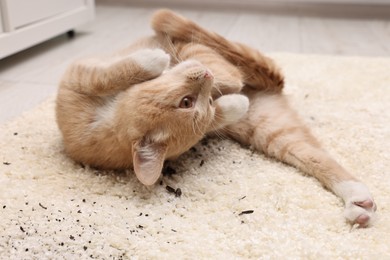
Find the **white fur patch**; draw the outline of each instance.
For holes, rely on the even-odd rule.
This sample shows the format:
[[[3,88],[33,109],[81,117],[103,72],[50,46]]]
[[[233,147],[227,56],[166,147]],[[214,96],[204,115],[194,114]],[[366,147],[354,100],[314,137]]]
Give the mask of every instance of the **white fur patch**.
[[[161,128],[157,128],[151,133],[150,134],[149,138],[154,142],[158,143],[162,143],[166,141],[170,136],[168,132]]]
[[[101,106],[96,108],[95,115],[95,119],[93,123],[91,124],[91,128],[94,129],[99,126],[103,124],[110,124],[113,120],[115,115],[116,109],[117,101],[116,97],[108,97],[105,103]]]
[[[339,196],[344,200],[345,204],[345,210],[344,215],[349,221],[353,222],[361,215],[366,215],[370,218],[370,222],[374,216],[375,205],[373,208],[364,208],[355,204],[357,202],[361,202],[369,200],[374,202],[370,193],[366,185],[360,182],[354,181],[344,181],[334,185],[333,190],[335,194]]]
[[[367,186],[360,182],[354,181],[344,181],[338,183],[334,185],[333,190],[335,193],[346,201],[351,200],[357,201],[361,201],[371,197],[370,193],[367,187]]]
[[[143,49],[131,54],[130,57],[136,62],[144,69],[149,72],[154,76],[158,76],[158,75],[162,74],[163,71],[168,68],[170,61],[170,56],[162,50],[160,49]]]
[[[240,119],[247,113],[249,106],[249,101],[247,97],[243,95],[237,94],[228,94],[230,95],[225,95],[221,97],[215,101],[220,108],[222,109],[223,113],[223,115],[226,121],[226,125],[236,122]]]

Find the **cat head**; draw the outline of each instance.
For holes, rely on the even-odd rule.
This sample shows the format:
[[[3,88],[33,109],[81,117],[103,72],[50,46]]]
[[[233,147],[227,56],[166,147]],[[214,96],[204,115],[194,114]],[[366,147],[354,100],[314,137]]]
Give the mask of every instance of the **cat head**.
[[[166,71],[155,79],[133,86],[126,94],[128,98],[126,109],[131,110],[131,118],[127,119],[131,121],[128,125],[132,125],[127,130],[133,138],[132,148],[134,170],[138,179],[145,185],[153,185],[160,176],[164,160],[177,157],[198,142],[205,134],[214,118],[215,110],[211,96],[211,92],[213,85],[213,76],[207,68],[197,61],[187,60]]]

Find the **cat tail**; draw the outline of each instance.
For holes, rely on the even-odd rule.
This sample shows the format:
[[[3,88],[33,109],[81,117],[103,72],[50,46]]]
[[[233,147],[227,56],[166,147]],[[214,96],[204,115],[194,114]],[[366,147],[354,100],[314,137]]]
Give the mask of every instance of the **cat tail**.
[[[243,44],[231,42],[218,34],[207,30],[201,27],[192,21],[169,10],[164,9],[158,11],[153,15],[151,23],[152,27],[157,34],[168,36],[173,41],[177,40],[187,42],[192,42],[202,44],[215,50],[227,60],[231,63],[239,68],[244,77],[244,84],[256,89],[276,93],[281,92],[284,85],[284,77],[281,72],[272,59],[263,55],[258,51]]]

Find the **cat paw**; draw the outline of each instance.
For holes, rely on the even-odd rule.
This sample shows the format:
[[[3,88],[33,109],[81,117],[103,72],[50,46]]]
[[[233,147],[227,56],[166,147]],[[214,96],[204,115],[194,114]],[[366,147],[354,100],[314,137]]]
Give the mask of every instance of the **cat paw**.
[[[344,214],[347,220],[352,224],[356,224],[360,227],[368,227],[372,222],[375,216],[376,205],[367,187],[362,183],[354,181],[345,181],[339,183],[335,185],[335,193],[344,199],[345,203],[345,209]]]
[[[238,94],[230,94],[228,95],[224,95],[219,98],[215,101],[217,107],[218,105],[221,110],[222,110],[223,117],[226,125],[237,122],[240,119],[247,113],[249,106],[249,100],[246,96]]]
[[[374,216],[376,209],[376,205],[374,201],[370,198],[365,199],[367,200],[351,201],[346,203],[345,208],[344,214],[346,218],[350,223],[354,224],[358,224],[359,227],[366,227],[370,225],[374,217]]]
[[[170,63],[170,57],[167,53],[160,49],[142,49],[130,55],[130,57],[146,71],[152,77],[156,77],[160,75],[166,69],[167,69]]]

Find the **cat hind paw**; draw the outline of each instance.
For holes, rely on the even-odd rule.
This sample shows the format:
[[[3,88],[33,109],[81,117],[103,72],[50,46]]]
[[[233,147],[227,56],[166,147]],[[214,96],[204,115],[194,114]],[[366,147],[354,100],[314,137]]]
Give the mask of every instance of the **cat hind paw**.
[[[344,181],[339,183],[334,186],[334,192],[345,200],[345,208],[344,215],[348,221],[352,224],[358,224],[359,227],[367,227],[371,225],[375,217],[376,205],[367,187],[363,183],[356,181]]]
[[[351,201],[347,203],[346,204],[344,214],[346,218],[350,223],[354,224],[358,224],[359,227],[367,227],[371,225],[373,220],[375,217],[376,205],[374,201],[370,198],[365,199],[367,200],[357,201]]]

